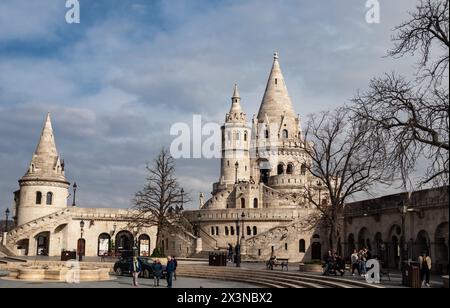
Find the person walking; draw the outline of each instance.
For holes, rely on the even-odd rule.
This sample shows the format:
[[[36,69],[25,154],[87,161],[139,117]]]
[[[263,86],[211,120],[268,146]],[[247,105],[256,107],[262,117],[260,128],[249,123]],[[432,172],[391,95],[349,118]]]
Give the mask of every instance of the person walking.
[[[422,286],[427,285],[425,286],[430,287],[430,275],[432,267],[432,262],[431,258],[428,254],[427,252],[423,252],[421,256],[419,256],[419,262],[420,272],[421,276]]]
[[[176,272],[178,264],[177,260],[175,256],[172,256],[172,260],[174,264],[174,267],[173,278],[176,282],[177,278]]]
[[[133,279],[133,285],[134,287],[138,287],[139,286],[138,282],[138,278],[140,274],[141,270],[141,266],[140,262],[136,256],[134,256],[131,265],[130,272],[132,273]]]
[[[229,242],[228,244],[228,261],[231,262],[233,261],[233,247]]]
[[[154,287],[159,287],[160,278],[162,277],[163,272],[163,268],[159,259],[156,259],[152,265],[152,269],[154,281]]]
[[[360,275],[359,262],[359,258],[358,253],[356,249],[354,249],[353,254],[352,252],[350,259],[351,257],[352,274],[352,276],[355,276],[355,270],[359,271],[358,272],[358,275]]]
[[[168,256],[167,259],[167,264],[166,268],[167,276],[167,286],[168,288],[172,288],[172,286],[173,274],[175,270],[175,266],[174,262],[171,257],[172,256]]]

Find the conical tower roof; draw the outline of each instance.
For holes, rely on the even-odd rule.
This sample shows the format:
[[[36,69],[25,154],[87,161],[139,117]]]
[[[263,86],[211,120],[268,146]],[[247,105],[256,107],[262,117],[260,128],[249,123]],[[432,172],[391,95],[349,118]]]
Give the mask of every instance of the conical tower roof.
[[[64,173],[64,163],[63,165],[57,152],[50,115],[48,112],[45,122],[38,144],[32,158],[28,171],[22,179],[23,180],[37,179],[51,181],[60,181],[67,182]]]
[[[279,124],[284,116],[293,120],[296,118],[292,103],[290,98],[280,66],[278,53],[274,53],[274,59],[273,64],[269,78],[259,112],[258,117],[259,122],[264,122],[267,116],[270,122]]]
[[[226,118],[226,122],[233,122],[246,123],[246,115],[243,110],[241,104],[241,99],[239,91],[238,86],[239,85],[235,84],[233,92],[232,101],[232,105],[229,113]]]

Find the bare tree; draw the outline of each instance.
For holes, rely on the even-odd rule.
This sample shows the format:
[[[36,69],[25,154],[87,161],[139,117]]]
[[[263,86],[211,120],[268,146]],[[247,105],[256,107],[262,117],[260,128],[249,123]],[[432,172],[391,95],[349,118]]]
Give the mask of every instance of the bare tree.
[[[339,224],[339,218],[349,198],[359,193],[368,192],[372,184],[383,182],[385,177],[389,178],[385,171],[387,167],[383,143],[376,135],[372,134],[367,122],[355,122],[351,120],[348,109],[341,108],[334,111],[326,112],[316,115],[310,116],[305,133],[305,149],[310,161],[306,167],[315,179],[313,183],[308,183],[305,188],[305,198],[321,211],[326,224],[330,227],[330,248],[335,249],[337,244]],[[324,198],[316,196],[323,190]]]
[[[359,92],[354,99],[356,119],[370,121],[374,129],[386,142],[388,159],[397,163],[393,166],[402,174],[404,187],[409,186],[411,173],[418,168],[418,161],[425,160],[426,169],[418,185],[432,184],[436,186],[444,184],[448,186],[449,174],[449,100],[448,75],[449,47],[449,0],[422,0],[417,6],[416,11],[411,14],[411,19],[395,29],[396,33],[393,38],[394,48],[389,51],[389,55],[396,58],[410,54],[419,57],[417,74],[419,78],[414,78],[410,82],[406,78],[393,73],[372,80],[367,91]]]
[[[183,209],[185,203],[190,201],[188,196],[180,186],[174,175],[175,171],[175,162],[168,150],[163,148],[158,157],[154,162],[153,167],[147,164],[146,168],[148,172],[147,182],[143,189],[137,192],[132,200],[133,204],[134,219],[133,224],[137,227],[146,227],[157,226],[157,238],[156,247],[161,249],[161,236],[163,232],[171,232],[176,231],[181,228],[182,215],[180,214]]]
[[[394,47],[388,51],[388,55],[395,58],[399,58],[409,54],[415,56],[417,53],[419,57],[418,66],[418,75],[423,79],[430,78],[431,81],[441,82],[443,78],[448,77],[448,72],[449,54],[448,50],[449,46],[449,0],[421,0],[416,7],[416,11],[410,13],[411,19],[394,28],[396,32],[392,39],[394,43]],[[433,52],[437,53],[433,57]]]

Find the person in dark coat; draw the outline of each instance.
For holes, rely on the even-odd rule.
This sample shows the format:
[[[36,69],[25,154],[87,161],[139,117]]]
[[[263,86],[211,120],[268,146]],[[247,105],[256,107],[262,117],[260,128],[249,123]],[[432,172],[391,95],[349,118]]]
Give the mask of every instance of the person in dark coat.
[[[152,265],[152,269],[154,281],[154,287],[159,287],[160,278],[162,277],[163,271],[163,267],[159,259],[156,259]]]
[[[173,276],[175,269],[175,264],[170,255],[169,257],[168,255],[167,260],[167,264],[166,268],[167,276],[167,286],[168,288],[172,288],[172,282]]]
[[[140,274],[141,270],[141,266],[140,262],[136,256],[134,256],[130,268],[130,272],[132,273],[133,279],[133,286],[137,287],[139,286],[138,282],[138,278]]]
[[[177,279],[176,272],[178,264],[178,263],[175,256],[172,256],[172,260],[174,263],[174,267],[173,278],[176,282]]]

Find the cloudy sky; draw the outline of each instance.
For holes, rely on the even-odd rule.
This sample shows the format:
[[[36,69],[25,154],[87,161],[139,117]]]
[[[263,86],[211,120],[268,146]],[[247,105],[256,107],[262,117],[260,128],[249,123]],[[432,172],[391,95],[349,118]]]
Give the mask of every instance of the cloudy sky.
[[[171,146],[170,126],[176,122],[191,123],[193,114],[200,114],[205,121],[223,122],[225,113],[229,110],[233,84],[239,83],[244,109],[250,116],[258,111],[275,50],[280,51],[280,61],[296,111],[304,118],[309,114],[343,105],[359,89],[365,89],[371,78],[393,70],[407,74],[413,70],[411,60],[392,60],[384,57],[389,46],[393,28],[407,18],[407,11],[413,9],[415,0],[381,0],[381,24],[366,24],[366,0],[330,1],[296,0],[80,0],[81,24],[66,24],[65,0],[1,0],[0,5],[0,209],[3,217],[4,208],[12,206],[12,192],[18,188],[17,181],[25,172],[37,143],[47,111],[51,112],[58,149],[66,162],[66,174],[70,182],[76,181],[79,187],[78,203],[86,207],[129,207],[132,195],[143,185],[145,177],[144,166],[146,161],[151,161],[163,146]],[[217,160],[178,160],[177,176],[187,191],[191,191],[193,200],[198,200],[198,192],[210,193],[212,183],[218,179],[219,165]]]

